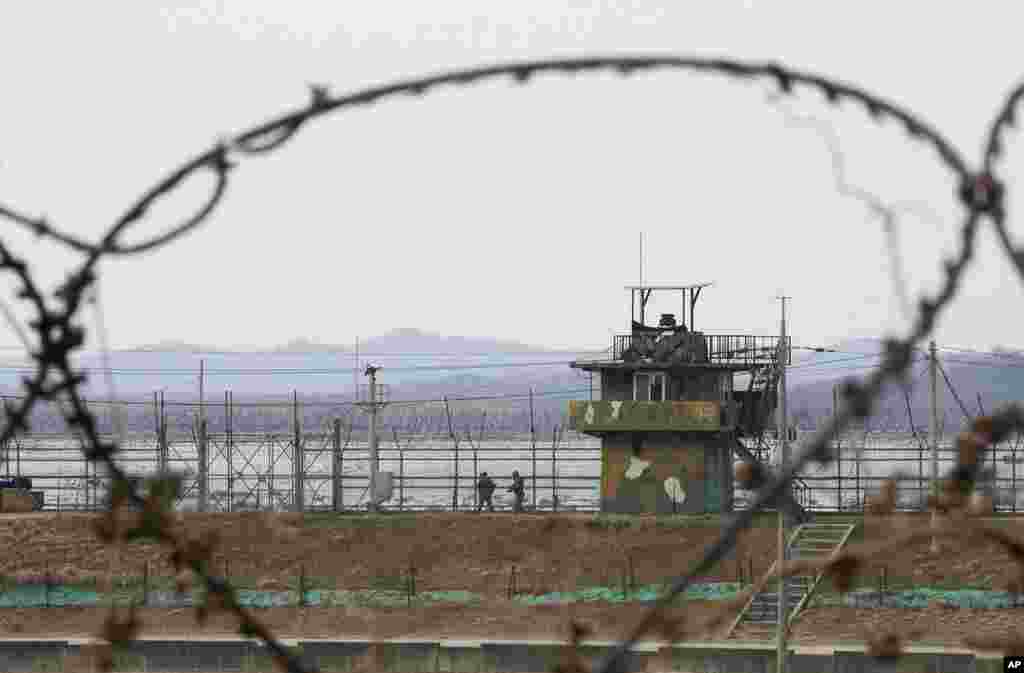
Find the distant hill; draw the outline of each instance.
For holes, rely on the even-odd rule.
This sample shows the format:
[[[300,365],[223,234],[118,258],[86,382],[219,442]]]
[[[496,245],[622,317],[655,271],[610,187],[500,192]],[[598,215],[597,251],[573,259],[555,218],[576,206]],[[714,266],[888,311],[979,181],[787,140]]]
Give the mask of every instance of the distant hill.
[[[563,352],[557,349],[525,344],[521,342],[490,337],[447,336],[417,328],[396,328],[382,335],[359,341],[358,349],[360,353],[399,354],[434,354],[457,355],[503,353],[526,353]],[[151,344],[125,349],[121,352],[227,353],[234,352],[299,353],[353,353],[356,344],[338,344],[324,343],[309,337],[297,337],[282,345],[265,348],[218,347],[192,344],[179,340],[170,339]]]
[[[225,350],[221,348],[191,344],[180,340],[163,340],[158,343],[133,347],[126,349],[122,349],[126,352],[217,352]]]
[[[487,337],[447,336],[414,328],[398,328],[380,336],[370,338],[359,344],[360,352],[372,353],[445,354],[459,355],[501,353],[525,353],[558,352],[547,347],[527,345],[520,342]]]
[[[567,362],[587,355],[487,337],[446,336],[414,328],[400,328],[359,343],[360,366],[370,362],[382,368],[378,381],[390,386],[392,400],[438,400],[444,397],[507,397],[516,406],[533,388],[538,410],[557,416],[569,397],[586,398],[590,378],[569,367]],[[190,401],[197,398],[200,361],[205,365],[205,393],[209,401],[221,399],[228,390],[238,399],[287,398],[296,390],[302,399],[352,399],[354,384],[366,384],[362,370],[356,368],[351,346],[329,345],[302,337],[274,350],[250,351],[214,349],[173,340],[110,354],[118,397],[149,400],[154,391],[164,391],[169,400]],[[948,431],[961,427],[965,416],[979,413],[979,399],[986,412],[1005,402],[1024,400],[1024,352],[1007,348],[994,348],[989,353],[963,350],[940,350],[940,360],[960,401],[950,392],[940,375],[940,398]],[[882,339],[858,338],[832,345],[835,352],[795,351],[789,374],[789,411],[806,426],[832,412],[832,386],[851,376],[862,379],[881,361]],[[908,391],[914,423],[920,429],[928,427],[928,383],[925,353],[916,354]],[[901,385],[888,386],[876,408],[874,424],[896,429],[907,428],[907,404]],[[0,369],[0,392],[21,395],[22,365],[12,360]],[[83,392],[91,399],[105,399],[108,395],[104,376],[93,370]],[[97,352],[77,354],[75,364],[88,369],[102,367],[103,360]],[[147,406],[138,406],[144,428]]]

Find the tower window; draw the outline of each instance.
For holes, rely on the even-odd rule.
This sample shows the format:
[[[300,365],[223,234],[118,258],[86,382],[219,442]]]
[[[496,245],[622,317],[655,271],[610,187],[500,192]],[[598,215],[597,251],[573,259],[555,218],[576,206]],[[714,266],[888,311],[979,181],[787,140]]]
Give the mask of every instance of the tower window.
[[[664,372],[655,372],[653,373],[638,373],[634,375],[634,400],[639,401],[664,401],[666,398],[666,380]]]

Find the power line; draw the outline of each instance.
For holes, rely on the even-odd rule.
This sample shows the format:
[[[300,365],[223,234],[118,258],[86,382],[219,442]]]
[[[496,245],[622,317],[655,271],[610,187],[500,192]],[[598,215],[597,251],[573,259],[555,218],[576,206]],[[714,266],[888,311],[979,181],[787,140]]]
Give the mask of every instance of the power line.
[[[256,375],[297,375],[310,374],[317,375],[348,374],[357,369],[354,368],[205,368],[205,376]],[[450,371],[484,369],[504,369],[555,366],[568,367],[573,361],[553,361],[549,362],[505,363],[489,363],[454,365],[417,365],[401,367],[382,367],[388,371],[408,372],[417,371]],[[89,367],[78,370],[87,373],[103,374],[108,373],[124,375],[177,374],[194,376],[198,370],[194,368],[120,368]],[[12,366],[0,366],[0,371],[28,373],[36,371],[30,367]]]
[[[453,397],[448,397],[448,401],[478,401],[516,399],[528,399],[530,393],[511,393],[505,394]],[[152,400],[98,400],[90,399],[86,402],[90,405],[111,405],[144,406],[152,407]],[[233,402],[232,407],[292,407],[293,401],[276,400],[268,400],[259,402]],[[553,397],[591,391],[589,387],[560,389],[533,393],[533,397]],[[339,400],[335,401],[302,401],[302,407],[350,407],[354,405],[353,401]],[[388,406],[443,404],[443,399],[429,398],[430,399],[393,400]],[[193,407],[201,404],[197,401],[175,401],[167,400],[163,403],[167,406]],[[0,395],[0,400],[24,400],[24,396]],[[205,406],[211,409],[216,409],[217,405],[206,401]]]

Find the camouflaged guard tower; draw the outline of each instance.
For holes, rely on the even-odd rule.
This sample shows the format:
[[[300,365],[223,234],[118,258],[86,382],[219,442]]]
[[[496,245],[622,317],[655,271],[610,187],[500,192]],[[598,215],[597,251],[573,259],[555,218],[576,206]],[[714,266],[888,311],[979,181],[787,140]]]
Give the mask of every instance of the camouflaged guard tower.
[[[601,510],[609,513],[723,513],[733,511],[733,452],[745,460],[753,457],[739,438],[760,435],[774,410],[780,362],[790,363],[791,347],[777,336],[707,334],[695,330],[694,308],[705,284],[682,286],[631,286],[631,334],[613,336],[610,360],[575,360],[570,366],[592,373],[591,400],[569,401],[570,428],[602,439]],[[645,325],[646,306],[653,292],[679,292],[682,296],[681,322],[672,314],[662,314],[658,326]],[[735,376],[747,372],[745,390],[734,390]]]

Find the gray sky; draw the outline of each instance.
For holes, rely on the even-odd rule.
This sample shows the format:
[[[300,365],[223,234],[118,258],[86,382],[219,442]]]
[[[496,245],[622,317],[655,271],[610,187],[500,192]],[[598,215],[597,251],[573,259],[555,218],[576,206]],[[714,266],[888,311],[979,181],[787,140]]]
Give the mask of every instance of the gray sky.
[[[790,330],[801,344],[833,343],[848,336],[877,335],[906,326],[893,293],[881,224],[862,204],[837,194],[825,144],[815,132],[789,125],[781,108],[764,100],[769,84],[740,84],[679,72],[659,72],[625,80],[609,75],[542,78],[526,88],[500,81],[344,112],[308,126],[290,146],[270,157],[243,159],[224,204],[205,227],[160,252],[103,263],[101,289],[111,346],[125,347],[171,339],[222,346],[271,346],[300,336],[338,344],[408,325],[455,335],[492,335],[546,346],[603,347],[628,323],[628,295],[621,287],[639,280],[638,232],[646,235],[645,280],[661,283],[714,282],[698,307],[697,327],[709,331],[776,332],[779,290],[793,296]],[[986,127],[1003,95],[1024,73],[1015,54],[1021,17],[1014,3],[766,2],[595,3],[518,0],[511,2],[345,2],[245,0],[161,3],[144,0],[6,3],[0,11],[3,105],[0,109],[0,203],[47,216],[66,229],[95,239],[141,192],[218,138],[305,103],[308,83],[323,83],[336,94],[414,74],[515,59],[610,53],[675,53],[771,59],[859,83],[922,114],[974,160]],[[911,141],[893,125],[875,126],[852,105],[836,111],[805,92],[786,109],[830,121],[841,139],[849,181],[890,201],[911,202],[935,212],[937,221],[909,214],[901,221],[902,250],[912,293],[937,287],[939,255],[954,252],[959,214],[951,179],[928,148]],[[940,343],[986,348],[999,344],[1022,346],[1020,303],[1022,292],[989,231],[984,231],[978,263],[936,335]],[[52,288],[75,256],[5,227],[4,237],[39,267]],[[157,231],[204,197],[198,181],[165,203],[132,238]],[[1024,172],[1024,147],[1013,137],[1006,170]]]

